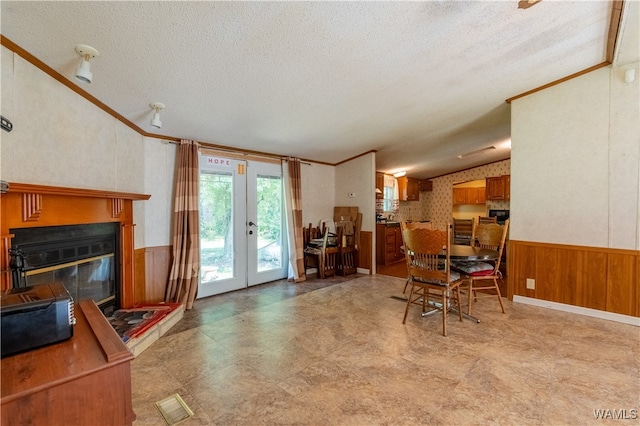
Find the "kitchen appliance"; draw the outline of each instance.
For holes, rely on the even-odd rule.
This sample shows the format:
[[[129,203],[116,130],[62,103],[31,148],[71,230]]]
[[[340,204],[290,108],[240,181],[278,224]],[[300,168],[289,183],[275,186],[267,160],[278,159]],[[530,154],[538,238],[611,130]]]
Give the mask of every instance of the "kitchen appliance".
[[[74,302],[65,287],[59,281],[32,286],[10,289],[0,293],[0,325],[1,339],[0,356],[3,357],[69,339],[73,336],[73,326],[76,321],[74,314]]]
[[[488,216],[491,217],[496,217],[497,219],[497,223],[501,225],[504,225],[506,220],[509,219],[510,210],[489,210]]]

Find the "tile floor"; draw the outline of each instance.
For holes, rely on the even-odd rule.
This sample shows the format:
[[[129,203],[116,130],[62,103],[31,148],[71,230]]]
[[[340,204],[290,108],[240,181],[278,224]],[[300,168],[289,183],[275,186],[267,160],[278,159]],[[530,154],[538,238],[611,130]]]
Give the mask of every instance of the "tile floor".
[[[394,296],[401,296],[404,278],[360,275],[295,284],[281,281],[197,301],[181,322],[134,360],[132,367],[133,406],[137,416],[134,426],[165,424],[152,403],[178,392],[196,414],[182,425],[240,425],[281,424],[336,425],[540,425],[637,424],[640,406],[640,329],[632,326],[505,301],[507,313],[502,315],[496,301],[482,298],[473,308],[481,323],[449,317],[447,338],[442,336],[440,316],[421,317],[418,306],[410,310],[406,326],[401,324],[405,305]],[[608,410],[609,420],[596,419],[593,411],[599,409]]]

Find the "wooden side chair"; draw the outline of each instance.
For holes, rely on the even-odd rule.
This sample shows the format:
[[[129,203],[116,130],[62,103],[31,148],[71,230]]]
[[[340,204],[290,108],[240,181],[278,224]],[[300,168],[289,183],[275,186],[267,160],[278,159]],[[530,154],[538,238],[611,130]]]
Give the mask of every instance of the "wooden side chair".
[[[404,222],[403,226],[407,229],[427,229],[432,230],[432,222]],[[410,271],[411,258],[408,253],[405,246],[404,255],[405,253],[405,259],[407,266],[407,271]],[[410,281],[410,276],[409,274],[403,290],[403,294],[405,294],[408,285]]]
[[[453,219],[453,240],[454,244],[467,245],[471,245],[471,241],[473,229],[475,225],[475,219]]]
[[[497,217],[493,216],[494,217],[489,217],[479,216],[478,219],[478,224],[497,223]]]
[[[318,232],[318,228],[314,228],[309,223],[309,227],[303,229],[304,250],[303,251],[305,274],[308,269],[312,268],[316,268],[318,278],[322,278],[323,262],[322,260],[323,246],[326,246],[326,242],[328,238],[328,229],[323,239],[321,245],[314,244],[311,240],[315,240],[319,237]]]
[[[455,269],[461,271],[465,276],[465,280],[468,284],[468,314],[471,315],[472,298],[475,303],[478,298],[477,290],[495,290],[496,295],[490,294],[484,294],[480,297],[497,297],[501,308],[502,312],[505,313],[502,297],[498,283],[498,280],[502,280],[502,274],[499,269],[504,248],[510,220],[506,220],[504,225],[498,225],[497,223],[481,224],[477,224],[474,228],[472,239],[476,246],[490,249],[498,251],[498,258],[493,264],[486,262],[456,262],[454,265]],[[478,284],[483,281],[485,284]]]
[[[462,314],[460,306],[460,294],[459,287],[462,282],[458,273],[451,271],[450,264],[450,249],[451,233],[449,225],[447,231],[424,229],[408,229],[406,223],[401,223],[405,249],[405,253],[409,253],[410,258],[409,267],[409,280],[411,288],[404,314],[403,324],[405,324],[409,308],[413,303],[422,306],[423,317],[427,310],[440,309],[442,313],[442,335],[447,336],[446,319],[455,292],[455,301],[460,322],[462,319]],[[443,263],[439,257],[445,247],[445,262]]]
[[[329,245],[328,242],[330,234],[330,230],[328,227],[324,227],[324,233],[322,239],[322,243],[318,245],[310,243],[313,238],[309,238],[309,243],[304,249],[304,260],[305,274],[307,269],[315,267],[317,271],[317,277],[321,279],[335,275],[338,269],[338,247]]]
[[[356,262],[356,253],[355,246],[352,242],[354,238],[348,238],[344,233],[344,228],[338,225],[337,230],[338,254],[338,274],[343,276],[356,273],[357,269]]]

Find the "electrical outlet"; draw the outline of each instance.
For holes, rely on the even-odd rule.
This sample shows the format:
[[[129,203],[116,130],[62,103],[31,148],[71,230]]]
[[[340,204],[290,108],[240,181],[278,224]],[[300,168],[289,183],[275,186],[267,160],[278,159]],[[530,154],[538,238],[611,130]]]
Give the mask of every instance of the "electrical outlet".
[[[529,278],[527,278],[526,281],[526,289],[534,290],[535,288],[535,279]]]

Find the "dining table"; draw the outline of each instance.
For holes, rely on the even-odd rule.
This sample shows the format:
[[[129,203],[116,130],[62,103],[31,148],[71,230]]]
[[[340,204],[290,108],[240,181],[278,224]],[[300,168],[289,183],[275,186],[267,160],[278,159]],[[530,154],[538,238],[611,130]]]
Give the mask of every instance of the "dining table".
[[[497,260],[499,256],[499,252],[495,250],[479,247],[467,245],[453,244],[449,246],[450,253],[449,256],[449,260],[472,262],[493,261]],[[464,312],[461,312],[463,316],[476,322],[476,323],[480,323],[479,319]],[[443,250],[438,257],[441,258],[446,258],[446,250]],[[436,311],[431,311],[422,314],[424,316],[428,315]],[[438,302],[429,301],[430,304],[439,305]],[[450,309],[456,311],[457,307],[450,306]],[[404,244],[400,249],[404,254]]]
[[[499,255],[499,251],[468,245],[450,245],[450,252],[449,256],[451,260],[464,261],[488,261],[497,260]],[[446,249],[438,256],[445,259],[446,256]]]
[[[498,259],[499,255],[499,251],[484,248],[466,245],[450,245],[449,247],[451,260],[476,262],[483,261],[493,261]],[[439,258],[446,258],[446,250],[444,250],[440,253]],[[404,244],[401,248],[401,252],[404,253]]]

